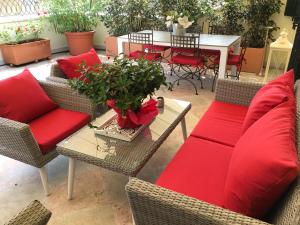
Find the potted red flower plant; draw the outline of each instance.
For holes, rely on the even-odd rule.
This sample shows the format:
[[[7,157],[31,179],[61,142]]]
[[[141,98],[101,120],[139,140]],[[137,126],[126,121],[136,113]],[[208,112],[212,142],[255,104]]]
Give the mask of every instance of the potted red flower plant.
[[[158,113],[155,100],[151,98],[161,85],[168,85],[161,65],[157,63],[150,62],[144,59],[134,61],[124,58],[117,57],[112,64],[108,64],[98,65],[91,69],[82,64],[80,69],[82,73],[81,78],[70,80],[69,83],[72,88],[79,91],[79,93],[84,94],[96,104],[106,104],[116,111],[118,124],[121,128],[135,128],[141,125],[148,125]],[[150,96],[150,100],[146,101],[147,100]]]

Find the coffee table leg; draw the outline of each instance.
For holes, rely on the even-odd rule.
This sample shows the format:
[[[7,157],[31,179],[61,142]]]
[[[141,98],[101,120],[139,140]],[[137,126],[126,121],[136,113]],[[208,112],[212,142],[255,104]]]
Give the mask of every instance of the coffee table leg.
[[[68,183],[68,200],[71,200],[73,196],[73,191],[74,181],[75,165],[75,159],[74,159],[70,157],[69,160],[69,166]]]
[[[187,139],[187,134],[186,123],[185,116],[181,121],[182,132],[184,141]]]

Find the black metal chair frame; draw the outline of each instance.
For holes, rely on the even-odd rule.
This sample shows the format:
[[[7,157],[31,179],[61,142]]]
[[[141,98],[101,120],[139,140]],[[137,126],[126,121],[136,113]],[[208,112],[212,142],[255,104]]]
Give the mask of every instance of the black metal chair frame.
[[[203,88],[203,83],[201,77],[202,75],[206,73],[206,69],[203,63],[203,66],[198,66],[179,64],[174,64],[172,61],[171,66],[171,77],[174,73],[178,78],[178,79],[174,81],[172,86],[173,88],[176,82],[178,86],[179,85],[179,81],[183,80],[187,81],[192,84],[195,90],[196,94],[197,95],[198,95],[198,91],[197,87],[193,81],[192,81],[196,75],[198,79],[199,80],[200,80],[202,90]],[[193,56],[200,59],[200,34],[196,35],[195,34],[189,35],[182,35],[184,36],[175,35],[171,34],[171,48],[186,49],[195,49],[195,51],[192,56]],[[177,51],[175,54],[187,55],[186,51],[182,53]],[[173,58],[174,54],[171,49],[171,52],[171,58]],[[178,74],[181,70],[185,72],[182,74]],[[195,69],[193,72],[193,68]]]
[[[132,32],[128,34],[129,52],[129,56],[131,53],[131,45],[134,44],[151,45],[153,46],[153,30],[150,32]],[[150,49],[146,52],[144,51],[145,54],[150,53],[155,53],[155,51],[153,51]],[[157,62],[161,62],[162,58],[161,56],[161,60],[157,60]]]
[[[247,49],[244,45],[241,49],[239,56],[239,63],[237,64],[241,65],[237,67],[237,69],[236,74],[228,74],[228,70],[226,68],[226,73],[225,77],[227,78],[231,77],[232,78],[236,78],[238,80],[240,79],[240,75],[242,67],[242,64],[245,59],[245,54]],[[219,65],[214,64],[213,73],[214,71],[214,76],[212,88],[212,92],[214,91],[216,83],[216,79],[218,78],[219,72]]]

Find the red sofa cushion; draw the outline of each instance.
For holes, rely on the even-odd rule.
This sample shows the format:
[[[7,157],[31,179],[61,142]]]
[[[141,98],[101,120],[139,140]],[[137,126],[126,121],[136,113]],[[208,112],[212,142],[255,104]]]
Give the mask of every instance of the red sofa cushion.
[[[66,76],[70,79],[79,78],[81,74],[78,71],[80,63],[81,65],[84,61],[88,67],[92,69],[96,64],[101,64],[101,62],[95,50],[93,49],[92,48],[89,52],[81,54],[77,56],[73,56],[68,58],[62,59],[58,59],[57,62],[60,68]]]
[[[229,168],[225,189],[225,195],[224,206],[228,209],[252,217],[261,218],[267,213],[286,190],[292,181],[297,177],[299,170],[298,162],[295,143],[295,101],[292,105],[289,101],[281,104],[267,113],[247,130],[235,146]]]
[[[191,135],[192,136],[204,139],[209,140],[230,146],[234,146],[242,134],[242,126],[245,116],[247,112],[248,108],[244,106],[232,104],[216,101],[214,101],[208,110],[205,114],[201,119],[192,132]]]
[[[58,105],[51,100],[47,95],[38,82],[27,68],[22,73],[13,77],[0,81],[0,116],[9,119],[17,121],[24,123],[27,123],[36,118],[58,107]]]
[[[266,113],[272,109],[288,99],[288,97],[294,98],[290,94],[293,89],[294,79],[294,74],[293,69],[267,84],[259,90],[251,102],[249,109],[244,121],[243,126],[243,133],[254,123]]]
[[[33,121],[29,123],[30,128],[43,154],[47,153],[55,148],[56,144],[63,140],[69,136],[73,133],[81,128],[85,125],[90,121],[90,116],[87,114],[68,110],[60,108],[58,108]]]
[[[232,154],[233,148],[223,145],[198,138],[192,137],[190,136],[177,153],[160,176],[156,182],[157,185],[174,191],[215,205],[222,206],[224,197],[224,187],[230,160]]]

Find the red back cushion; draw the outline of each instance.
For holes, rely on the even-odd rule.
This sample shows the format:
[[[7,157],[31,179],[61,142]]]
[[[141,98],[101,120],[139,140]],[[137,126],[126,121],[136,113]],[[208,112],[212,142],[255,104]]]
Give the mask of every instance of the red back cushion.
[[[251,102],[246,116],[243,125],[243,133],[256,121],[269,111],[280,104],[288,99],[289,95],[294,88],[294,71],[290,69],[290,71],[282,75],[276,79],[267,84],[259,90]]]
[[[58,107],[47,95],[41,87],[38,82],[27,68],[22,73],[16,76],[0,81],[0,116],[6,118],[24,123],[27,123],[40,116]]]
[[[224,206],[228,209],[252,217],[261,218],[267,213],[286,190],[292,181],[297,177],[299,170],[298,160],[295,143],[295,101],[290,100],[281,104],[266,114],[248,129],[235,146],[230,164],[224,191]]]
[[[93,49],[92,48],[89,52],[81,54],[81,55],[70,57],[65,59],[61,59],[57,60],[57,62],[60,68],[69,79],[79,78],[81,74],[78,71],[80,63],[81,64],[84,62],[88,67],[93,68],[94,65],[97,64],[101,64],[101,62],[95,50]]]

